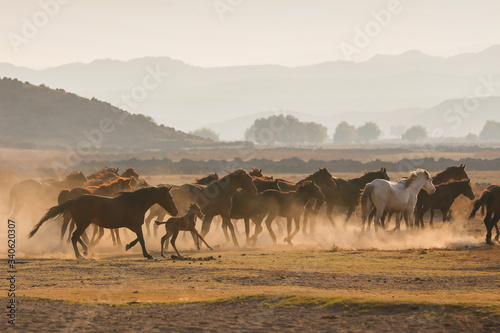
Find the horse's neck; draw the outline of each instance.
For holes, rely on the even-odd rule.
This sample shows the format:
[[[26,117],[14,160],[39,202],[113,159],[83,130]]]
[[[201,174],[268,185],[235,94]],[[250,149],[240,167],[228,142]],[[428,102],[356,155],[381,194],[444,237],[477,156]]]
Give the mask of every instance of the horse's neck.
[[[406,188],[411,194],[417,196],[420,191],[423,187],[425,183],[426,179],[422,177],[421,177],[417,179],[407,188]]]
[[[237,182],[230,178],[229,181],[224,182],[220,182],[220,181],[216,183],[219,188],[220,188],[222,192],[226,193],[228,196],[232,196],[240,187],[241,189],[241,185],[237,184]]]
[[[365,186],[365,185],[374,180],[378,178],[377,177],[375,174],[366,174],[362,176],[348,181],[354,184],[360,188],[364,188]]]
[[[194,213],[192,211],[188,211],[186,215],[184,217],[185,222],[190,223],[194,223],[196,221],[196,217]]]
[[[300,192],[296,191],[295,193],[294,191],[294,197],[299,200],[304,204],[306,204],[309,200],[311,196],[310,196],[308,192]]]

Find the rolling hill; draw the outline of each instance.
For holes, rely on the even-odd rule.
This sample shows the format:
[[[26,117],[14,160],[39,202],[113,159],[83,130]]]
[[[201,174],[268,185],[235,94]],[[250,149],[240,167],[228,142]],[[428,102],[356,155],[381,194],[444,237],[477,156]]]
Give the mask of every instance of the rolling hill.
[[[83,151],[95,151],[100,148],[109,149],[129,150],[146,149],[165,149],[209,145],[210,141],[186,134],[169,127],[158,125],[149,117],[139,114],[132,114],[115,107],[105,102],[83,98],[60,89],[54,90],[44,86],[37,86],[12,79],[2,78],[0,82],[0,141],[7,145],[32,144],[43,146],[55,146],[74,147]]]

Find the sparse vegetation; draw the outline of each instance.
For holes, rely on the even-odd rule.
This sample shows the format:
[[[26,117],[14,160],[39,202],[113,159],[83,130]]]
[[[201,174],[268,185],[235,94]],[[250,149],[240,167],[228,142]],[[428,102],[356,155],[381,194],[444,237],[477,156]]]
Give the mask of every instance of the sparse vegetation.
[[[420,125],[416,125],[411,127],[403,133],[401,137],[403,140],[412,141],[417,141],[427,137],[427,132],[426,128]]]

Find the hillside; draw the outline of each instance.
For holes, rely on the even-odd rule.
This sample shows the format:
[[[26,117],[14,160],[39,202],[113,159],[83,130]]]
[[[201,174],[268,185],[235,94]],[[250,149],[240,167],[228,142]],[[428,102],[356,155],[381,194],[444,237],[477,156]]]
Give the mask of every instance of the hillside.
[[[431,56],[413,50],[399,55],[378,55],[364,62],[331,61],[308,66],[294,67],[263,65],[206,68],[194,66],[166,57],[148,57],[125,61],[103,59],[86,64],[76,63],[40,70],[18,67],[7,64],[0,64],[0,76],[15,78],[37,84],[44,84],[52,88],[62,88],[88,98],[94,98],[113,103],[141,82],[150,69],[157,69],[169,75],[155,90],[149,92],[148,97],[136,111],[152,117],[155,121],[186,131],[212,123],[216,123],[269,110],[284,110],[330,117],[330,122],[323,124],[333,129],[339,121],[337,115],[355,112],[381,112],[411,108],[428,109],[446,100],[463,98],[473,95],[480,82],[478,78],[492,76],[494,82],[500,82],[500,46],[496,45],[477,53],[463,54],[447,58]],[[464,122],[463,131],[467,133],[476,130]],[[237,139],[232,135],[221,134],[223,138]],[[496,88],[492,95],[500,95],[500,91]]]
[[[92,142],[92,152],[101,147],[125,150],[142,149],[164,149],[205,145],[210,142],[184,133],[171,128],[156,124],[151,118],[143,115],[134,114],[121,110],[107,103],[94,99],[90,100],[59,89],[55,90],[42,86],[37,86],[12,79],[2,78],[0,82],[0,142],[7,144],[33,144],[47,146],[64,146],[79,147],[83,150],[87,150]]]

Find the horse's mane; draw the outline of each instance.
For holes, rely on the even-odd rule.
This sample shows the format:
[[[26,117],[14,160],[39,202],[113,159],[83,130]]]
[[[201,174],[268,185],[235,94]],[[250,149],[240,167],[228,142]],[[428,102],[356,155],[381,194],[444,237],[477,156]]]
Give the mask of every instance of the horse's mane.
[[[130,192],[119,192],[115,197],[125,198],[129,199],[134,200],[144,201],[152,196],[157,193],[159,187],[155,187],[154,186],[150,187],[147,187],[143,188]]]
[[[87,179],[83,173],[79,171],[75,171],[70,173],[65,177],[66,182],[67,181],[69,180],[80,179]]]
[[[224,183],[229,178],[236,176],[248,175],[247,171],[243,169],[239,168],[238,168],[228,172],[228,174],[218,180],[210,184],[220,183]]]
[[[194,179],[197,184],[201,184],[201,182],[206,181],[210,179],[211,179],[210,183],[214,182],[220,179],[217,173],[210,173],[206,176],[201,178],[197,178],[195,177]]]
[[[129,177],[134,176],[135,178],[139,178],[139,174],[135,171],[135,169],[131,167],[127,167],[123,173],[122,173],[121,177]]]
[[[470,181],[469,179],[463,179],[459,180],[453,179],[451,179],[447,181],[434,186],[437,188],[443,185],[445,185],[462,184],[462,183],[466,184],[471,182]]]
[[[409,177],[404,177],[399,180],[398,179],[398,183],[403,183],[404,181],[405,188],[408,188],[419,176],[423,174],[426,175],[427,179],[431,178],[429,173],[426,170],[422,169],[418,169],[413,171],[412,171]]]
[[[94,187],[97,189],[107,188],[113,186],[114,186],[121,182],[128,180],[131,181],[132,179],[132,177],[124,178],[125,177],[120,177],[107,184],[101,184]]]
[[[106,166],[102,169],[88,176],[87,179],[91,180],[92,179],[100,178],[104,175],[109,174],[114,174],[118,176],[118,168],[111,168]]]
[[[436,174],[433,178],[437,180],[441,180],[441,178],[446,177],[447,177],[447,174],[452,172],[457,171],[459,172],[462,171],[466,174],[465,171],[465,165],[461,164],[460,166],[450,166],[448,167],[444,170]]]

